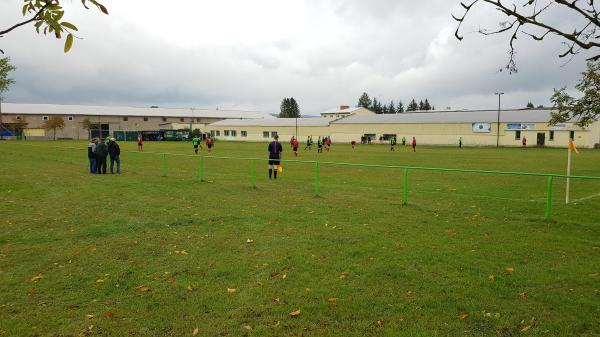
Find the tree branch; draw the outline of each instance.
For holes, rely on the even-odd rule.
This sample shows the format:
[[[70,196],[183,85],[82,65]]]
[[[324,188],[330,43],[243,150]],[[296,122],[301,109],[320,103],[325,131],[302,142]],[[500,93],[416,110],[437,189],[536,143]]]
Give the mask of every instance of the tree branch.
[[[0,36],[10,32],[15,29],[22,26],[38,20],[41,13],[49,6],[54,2],[50,1],[40,8],[39,10],[32,18],[17,24],[5,30],[1,31],[0,32]]]

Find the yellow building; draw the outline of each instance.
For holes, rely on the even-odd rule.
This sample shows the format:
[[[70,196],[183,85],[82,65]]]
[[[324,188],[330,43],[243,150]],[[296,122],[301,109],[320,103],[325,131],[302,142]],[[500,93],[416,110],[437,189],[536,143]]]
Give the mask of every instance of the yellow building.
[[[443,145],[456,146],[461,138],[464,146],[521,146],[524,138],[529,146],[567,147],[568,138],[573,138],[580,148],[600,147],[600,122],[596,122],[585,129],[575,126],[573,121],[552,126],[547,123],[551,115],[551,109],[523,109],[521,110],[501,110],[499,117],[497,110],[421,112],[379,115],[371,113],[351,114],[345,117],[300,118],[296,129],[295,119],[249,120],[224,120],[207,125],[205,132],[210,132],[218,138],[227,140],[250,141],[265,141],[277,133],[283,141],[296,134],[300,141],[304,141],[309,134],[315,140],[320,136],[330,136],[335,143],[361,142],[370,138],[372,143],[387,142],[393,135],[400,142],[404,136],[409,142],[414,136],[420,145]]]

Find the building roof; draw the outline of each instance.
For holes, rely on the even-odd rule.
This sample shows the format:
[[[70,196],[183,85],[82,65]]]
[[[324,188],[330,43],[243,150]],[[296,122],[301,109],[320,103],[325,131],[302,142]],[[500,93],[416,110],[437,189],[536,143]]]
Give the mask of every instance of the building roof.
[[[37,104],[2,103],[2,112],[9,114],[34,115],[77,115],[100,116],[129,116],[152,117],[182,117],[205,118],[244,118],[253,119],[258,118],[273,119],[274,117],[267,113],[255,111],[203,109],[160,108],[138,107],[100,106],[71,105]]]
[[[362,109],[362,107],[350,107],[346,109],[343,109],[343,110],[338,107],[339,108],[335,108],[329,109],[323,112],[320,113],[323,114],[343,114],[341,113],[347,114],[352,113],[360,109]]]
[[[482,122],[493,123],[497,122],[498,114],[498,110],[471,110],[469,111],[447,111],[417,112],[394,114],[379,114],[363,116],[353,115],[333,121],[332,124],[426,124],[449,123],[467,123]],[[534,123],[549,122],[551,115],[551,109],[519,109],[517,110],[501,110],[500,115],[500,121],[503,123]]]
[[[248,119],[244,120],[240,119],[228,119],[216,122],[210,124],[210,126],[254,126],[277,127],[292,127],[296,126],[296,119],[297,121],[297,125],[302,127],[313,126],[328,126],[331,121],[327,119],[321,118],[274,118],[272,119]]]

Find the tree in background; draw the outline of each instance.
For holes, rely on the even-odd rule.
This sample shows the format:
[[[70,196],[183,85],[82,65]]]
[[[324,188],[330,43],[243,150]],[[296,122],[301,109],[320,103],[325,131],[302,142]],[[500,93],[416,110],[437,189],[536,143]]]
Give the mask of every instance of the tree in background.
[[[92,123],[89,118],[85,118],[82,122],[82,128],[88,131],[88,139],[91,139],[91,130],[94,129],[94,125]]]
[[[396,113],[396,108],[393,101],[392,100],[388,106],[387,111],[387,113],[392,114]]]
[[[418,105],[418,110],[421,111],[425,110],[423,101],[421,100]]]
[[[370,109],[372,111],[377,114],[379,114],[383,113],[383,108],[381,103],[375,98],[373,98],[373,103]]]
[[[4,128],[2,118],[2,111],[1,106],[3,98],[3,94],[8,90],[11,84],[15,83],[15,81],[8,77],[10,72],[14,71],[16,68],[10,62],[10,58],[6,57],[0,59],[0,139],[3,139],[3,132]]]
[[[406,109],[407,112],[416,111],[417,111],[419,107],[414,98],[413,98],[409,104]]]
[[[283,99],[280,107],[280,111],[279,118],[299,118],[300,114],[299,107],[296,101],[293,97],[289,98],[285,98]]]
[[[534,108],[534,104],[532,102],[528,102],[526,106],[526,108]]]
[[[552,112],[551,125],[567,122],[572,119],[576,120],[575,124],[581,127],[585,127],[597,120],[600,115],[600,61],[591,61],[587,63],[587,70],[582,73],[582,78],[575,88],[583,94],[581,98],[572,98],[566,91],[565,87],[558,90],[555,89],[551,99],[557,112]]]
[[[359,99],[357,106],[358,107],[366,108],[369,109],[372,105],[373,101],[370,99],[369,95],[365,92],[364,92]]]
[[[396,112],[399,113],[403,113],[405,112],[404,107],[402,101],[399,101],[398,105],[397,106]]]
[[[65,127],[65,123],[62,117],[54,116],[48,119],[43,125],[44,129],[49,130],[53,130],[53,140],[56,140],[56,131],[57,129],[61,129],[61,130]]]
[[[428,99],[425,99],[425,101],[423,105],[423,109],[422,110],[428,111],[432,110],[432,107],[429,102]]]
[[[531,37],[534,41],[542,41],[549,35],[558,36],[566,47],[565,51],[559,55],[559,59],[568,56],[574,56],[582,50],[589,50],[596,54],[587,60],[596,61],[600,59],[600,12],[593,0],[582,1],[574,0],[549,0],[542,4],[535,0],[528,0],[518,5],[513,1],[487,0],[469,0],[468,3],[461,2],[464,11],[461,17],[452,16],[458,23],[455,35],[458,40],[464,39],[460,34],[460,28],[470,11],[477,6],[488,6],[496,9],[507,18],[499,23],[499,28],[492,29],[480,28],[478,32],[484,35],[490,35],[506,33],[510,34],[509,45],[509,62],[500,70],[505,69],[512,73],[517,72],[514,42],[518,37],[523,35]],[[565,22],[560,21],[552,22],[552,18],[562,18],[565,17],[573,18]],[[544,15],[549,9],[553,9],[552,15]],[[528,28],[533,28],[533,31],[528,31]]]
[[[61,39],[63,34],[67,34],[65,39],[64,50],[65,53],[71,49],[75,32],[78,30],[76,26],[68,22],[63,20],[64,11],[58,0],[23,0],[22,17],[33,16],[6,29],[0,30],[0,37],[12,31],[17,28],[28,24],[33,23],[37,33],[43,32],[44,35],[53,34],[57,39]],[[83,6],[88,9],[87,4],[91,4],[99,9],[103,13],[109,15],[106,7],[96,0],[81,0]],[[2,54],[3,52],[0,48]]]

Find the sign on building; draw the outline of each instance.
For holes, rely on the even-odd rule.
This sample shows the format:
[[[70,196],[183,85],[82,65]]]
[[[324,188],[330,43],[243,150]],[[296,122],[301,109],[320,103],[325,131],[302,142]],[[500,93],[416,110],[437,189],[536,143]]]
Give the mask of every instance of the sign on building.
[[[491,124],[489,123],[484,123],[478,122],[480,123],[472,123],[472,131],[478,133],[487,133],[491,132]]]

